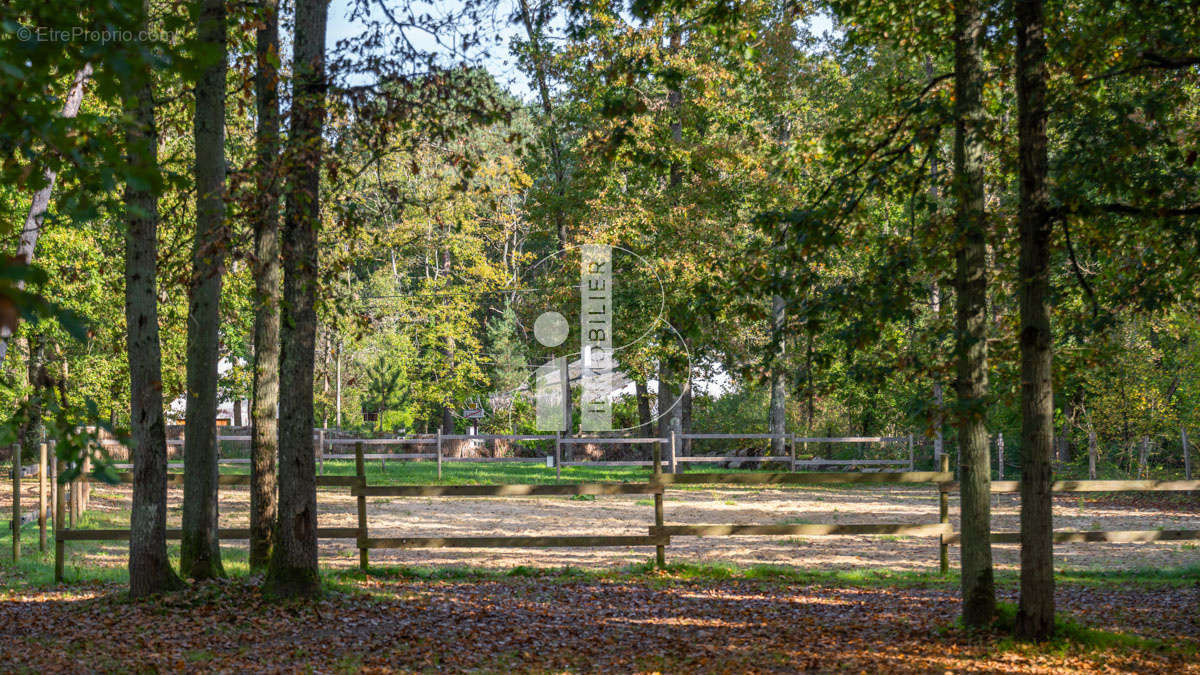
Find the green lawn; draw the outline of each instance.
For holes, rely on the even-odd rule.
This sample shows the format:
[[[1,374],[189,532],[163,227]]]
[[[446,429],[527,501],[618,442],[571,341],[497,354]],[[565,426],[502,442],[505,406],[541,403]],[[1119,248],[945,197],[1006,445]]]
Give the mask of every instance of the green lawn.
[[[584,467],[572,466],[562,468],[561,480],[556,477],[556,471],[540,463],[522,462],[463,462],[443,461],[442,476],[438,478],[436,462],[388,460],[385,464],[378,460],[368,460],[365,464],[368,483],[373,485],[442,484],[454,485],[475,484],[549,484],[561,482],[644,482],[650,479],[651,470],[647,467],[607,466]],[[353,460],[324,461],[323,475],[346,476],[355,474]],[[703,467],[688,467],[688,473],[717,472],[749,473],[754,469],[724,469],[714,465]],[[250,473],[247,465],[222,465],[222,473],[241,474]]]

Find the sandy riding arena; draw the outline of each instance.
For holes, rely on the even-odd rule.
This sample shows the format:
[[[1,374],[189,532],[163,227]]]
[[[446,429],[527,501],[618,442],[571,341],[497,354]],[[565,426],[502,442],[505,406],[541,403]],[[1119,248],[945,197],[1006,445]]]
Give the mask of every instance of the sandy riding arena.
[[[367,511],[371,537],[512,536],[527,535],[645,535],[654,518],[650,495],[623,496],[493,498],[489,497],[369,498]],[[666,524],[776,524],[937,523],[937,493],[928,486],[677,489],[664,496]],[[873,536],[807,536],[673,537],[667,552],[668,562],[762,564],[826,570],[887,569],[899,571],[929,571],[938,565],[937,537]],[[602,548],[371,550],[371,565],[466,566],[503,569],[519,566],[613,568],[646,561],[654,553],[652,547]],[[1061,530],[1200,529],[1200,505],[1193,499],[1166,497],[1122,502],[1087,495],[1056,497],[1055,528]],[[1056,547],[1057,568],[1097,570],[1178,567],[1200,564],[1200,549],[1195,543],[1166,541],[1145,543],[1066,543]],[[129,487],[94,486],[89,517],[121,528],[127,522]],[[322,489],[318,494],[321,527],[354,527],[357,523],[355,500],[345,489]],[[120,564],[125,552],[124,542],[68,546],[68,567]],[[248,521],[249,497],[245,488],[222,488],[221,525],[238,528]],[[358,564],[353,539],[321,541],[321,564],[336,568]],[[993,496],[993,530],[1018,531],[1019,502],[1015,495]],[[1017,545],[994,545],[997,568],[1012,570],[1019,564]],[[172,490],[171,524],[178,526],[181,491]],[[246,547],[242,541],[225,542],[231,554]],[[957,499],[950,498],[951,522],[957,522]],[[952,564],[956,563],[957,547],[951,547]]]

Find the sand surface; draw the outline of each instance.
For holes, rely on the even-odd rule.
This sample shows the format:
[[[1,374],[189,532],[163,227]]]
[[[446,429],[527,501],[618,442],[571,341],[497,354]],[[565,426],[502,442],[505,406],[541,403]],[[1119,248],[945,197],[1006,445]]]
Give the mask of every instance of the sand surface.
[[[370,536],[645,535],[654,518],[651,496],[629,495],[580,500],[567,497],[505,498],[458,497],[436,498],[368,498]],[[937,493],[929,486],[873,486],[848,488],[750,489],[670,489],[665,498],[666,524],[936,523],[938,519]],[[930,570],[938,565],[937,538],[885,536],[803,536],[673,537],[667,552],[669,562],[767,564],[826,570],[885,568],[896,570]],[[502,569],[518,566],[609,568],[644,562],[653,555],[653,547],[604,548],[371,550],[372,564],[463,565]],[[1097,505],[1062,496],[1055,503],[1055,530],[1115,530],[1200,529],[1200,515],[1195,509]],[[1200,563],[1200,545],[1194,542],[1061,544],[1056,549],[1057,568],[1102,569],[1173,567]],[[319,525],[353,527],[357,524],[355,500],[345,488],[318,491]],[[221,494],[222,526],[243,528],[248,520],[248,490],[228,487]],[[320,553],[323,566],[344,567],[358,564],[354,540],[322,540]],[[129,487],[94,486],[91,505],[94,510],[116,512],[129,509]],[[1019,530],[1019,502],[1016,495],[993,496],[994,531]],[[125,544],[117,542],[90,553],[79,551],[71,556],[70,564],[124,564]],[[1017,545],[994,545],[995,562],[999,569],[1016,569],[1020,559]],[[182,491],[171,490],[170,524],[178,526]],[[10,484],[0,490],[0,507],[11,511]],[[23,489],[23,505],[36,505],[36,491]],[[36,530],[25,529],[26,546],[36,546]],[[957,498],[950,498],[951,522],[958,520]],[[229,541],[225,546],[244,549],[245,543]],[[957,563],[958,548],[951,547],[952,565]]]

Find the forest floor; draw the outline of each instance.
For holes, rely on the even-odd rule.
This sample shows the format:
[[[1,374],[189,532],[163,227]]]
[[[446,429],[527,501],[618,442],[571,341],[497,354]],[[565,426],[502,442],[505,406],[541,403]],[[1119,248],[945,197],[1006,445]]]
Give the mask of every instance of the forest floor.
[[[940,671],[1035,672],[1200,672],[1200,587],[1196,584],[1132,576],[1060,581],[1056,597],[1062,619],[1058,638],[1043,644],[1020,643],[1010,639],[1011,604],[992,631],[966,631],[954,622],[960,608],[954,581],[913,575],[807,576],[775,571],[709,567],[679,567],[656,573],[643,567],[607,574],[522,569],[506,574],[464,570],[327,573],[324,597],[314,604],[264,600],[254,576],[194,585],[187,590],[140,602],[127,601],[120,583],[86,583],[59,589],[0,590],[0,670],[7,672],[186,671],[261,672],[649,672]],[[1002,574],[1000,596],[1013,601],[1014,580]]]
[[[1015,643],[1004,628],[974,634],[958,627],[957,577],[937,575],[937,538],[892,537],[674,537],[666,553],[671,566],[665,573],[647,568],[652,548],[434,550],[372,551],[370,575],[360,573],[353,540],[323,540],[320,554],[328,591],[320,604],[302,605],[265,602],[247,569],[244,542],[223,544],[228,582],[206,583],[152,602],[125,602],[125,542],[70,542],[64,586],[52,584],[53,545],[39,554],[36,524],[23,529],[23,561],[0,563],[0,670],[297,670],[303,663],[323,672],[452,670],[737,672],[796,670],[1180,671],[1200,669],[1200,549],[1194,543],[1074,544],[1055,547],[1064,637],[1044,646]],[[588,498],[372,498],[367,503],[372,536],[567,534],[644,534],[653,517],[649,495]],[[760,489],[701,486],[668,490],[665,501],[667,523],[786,523],[937,522],[937,493],[928,486],[832,486]],[[1196,497],[1183,494],[1141,502],[1097,496],[1055,498],[1055,529],[1200,529]],[[444,483],[553,482],[553,472],[545,469],[447,465]],[[94,485],[90,509],[78,527],[127,527],[129,486]],[[355,526],[355,501],[343,487],[318,493],[321,526]],[[1001,600],[1016,602],[1017,547],[994,546]],[[236,527],[247,520],[248,493],[235,487],[221,492],[222,523]],[[1016,496],[998,494],[993,501],[996,530],[1018,530]],[[434,482],[393,461],[384,473],[373,469],[370,483]],[[589,469],[564,472],[564,480],[639,480],[635,472]],[[177,525],[182,492],[172,489],[170,521]],[[11,512],[11,486],[3,482],[0,509]],[[36,493],[27,486],[22,504],[35,509]],[[7,554],[12,537],[0,535],[0,550]],[[349,472],[346,466],[326,465],[329,473]]]

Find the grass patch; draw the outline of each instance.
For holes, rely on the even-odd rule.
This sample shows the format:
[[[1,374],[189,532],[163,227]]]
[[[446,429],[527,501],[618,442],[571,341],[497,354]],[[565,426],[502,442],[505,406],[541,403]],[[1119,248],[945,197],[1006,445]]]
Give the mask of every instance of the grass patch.
[[[1181,567],[1138,568],[1129,570],[1084,570],[1071,568],[1056,570],[1056,582],[1097,587],[1119,587],[1132,584],[1144,587],[1189,587],[1200,584],[1200,564],[1192,564]]]
[[[1165,652],[1186,655],[1194,655],[1198,652],[1196,644],[1170,643],[1162,640],[1086,627],[1070,617],[1059,614],[1055,619],[1053,636],[1045,642],[1037,643],[1021,641],[1009,636],[1015,631],[1018,609],[1017,604],[997,603],[997,613],[992,630],[1004,635],[995,646],[998,650],[1022,653],[1048,654],[1061,656],[1076,652],[1103,651],[1122,651]]]
[[[210,661],[214,659],[214,654],[210,651],[206,649],[187,651],[184,656],[185,660],[192,663],[201,663]]]
[[[648,482],[652,474],[648,467],[608,466],[562,466],[560,480],[554,469],[537,462],[458,462],[444,459],[442,477],[437,476],[437,462],[427,460],[407,461],[388,461],[384,467],[378,460],[366,460],[365,467],[367,481],[372,485],[469,485],[492,484],[547,484],[589,482]],[[764,489],[799,491],[832,491],[863,486],[855,484],[822,484],[818,485],[782,485],[760,486],[721,485],[721,490],[752,491]],[[354,460],[325,460],[323,476],[355,476]],[[721,467],[688,466],[687,474],[720,473],[748,473],[765,472],[756,468],[725,469]],[[896,490],[918,490],[925,495],[934,496],[933,486],[891,485]],[[701,484],[673,485],[671,491],[711,490],[712,485]],[[232,474],[249,474],[248,465],[222,465],[221,472]]]

